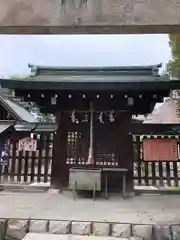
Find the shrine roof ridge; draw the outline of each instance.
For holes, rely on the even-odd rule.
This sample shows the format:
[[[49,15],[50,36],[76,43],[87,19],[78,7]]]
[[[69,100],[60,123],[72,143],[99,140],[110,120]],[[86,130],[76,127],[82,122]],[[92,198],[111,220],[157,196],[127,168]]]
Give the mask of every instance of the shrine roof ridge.
[[[91,75],[92,74],[97,75],[101,74],[103,75],[110,74],[115,75],[113,74],[122,75],[144,75],[159,76],[159,68],[162,67],[162,63],[153,65],[144,65],[140,66],[136,65],[132,66],[58,66],[46,66],[30,64],[29,62],[28,66],[31,70],[31,72],[30,76],[43,75],[56,75],[67,74],[69,75],[74,74],[78,74],[82,75],[87,74]]]
[[[95,67],[52,67],[28,64],[31,69],[31,74],[27,77],[22,80],[16,79],[0,79],[0,85],[4,88],[27,91],[26,90],[36,90],[40,91],[44,90],[53,91],[67,91],[71,90],[76,91],[144,91],[168,91],[171,89],[179,89],[180,83],[179,79],[171,80],[168,75],[159,75],[159,69],[162,65],[162,64],[138,66]]]

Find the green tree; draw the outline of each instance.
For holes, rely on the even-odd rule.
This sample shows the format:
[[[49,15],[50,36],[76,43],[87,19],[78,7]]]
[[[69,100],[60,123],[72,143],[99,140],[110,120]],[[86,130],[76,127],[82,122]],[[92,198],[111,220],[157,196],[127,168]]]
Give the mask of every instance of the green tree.
[[[169,72],[171,77],[174,78],[180,78],[180,34],[171,34],[173,35],[169,35],[169,39],[170,39],[169,43],[171,48],[172,55],[172,59],[169,63]]]
[[[169,73],[171,78],[176,78],[180,79],[180,34],[173,34],[169,35],[169,44],[171,48],[172,58],[172,59],[169,63]],[[176,109],[177,115],[180,119],[180,101],[179,99],[176,103]],[[180,91],[178,88],[175,92],[174,90],[176,96],[180,97]]]
[[[25,75],[20,75],[16,74],[18,75],[12,75],[8,78],[15,80],[23,80],[27,78],[27,76]]]

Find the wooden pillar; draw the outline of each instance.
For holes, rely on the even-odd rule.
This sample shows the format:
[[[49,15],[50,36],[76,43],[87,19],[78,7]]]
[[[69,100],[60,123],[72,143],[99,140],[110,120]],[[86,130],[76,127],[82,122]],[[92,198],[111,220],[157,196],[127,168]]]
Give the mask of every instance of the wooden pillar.
[[[119,162],[119,166],[122,168],[126,168],[128,169],[126,185],[127,187],[127,191],[129,192],[133,192],[134,188],[133,171],[133,161],[134,157],[133,144],[133,138],[130,132],[131,121],[132,115],[130,112],[125,112],[127,113],[123,113],[118,117],[117,126],[116,149],[116,158],[117,156]]]
[[[69,175],[68,165],[66,163],[67,147],[68,127],[67,125],[68,123],[66,114],[62,111],[61,111],[57,114],[56,121],[59,126],[58,125],[58,129],[55,135],[54,143],[53,158],[52,163],[51,182],[51,188],[56,189],[62,189],[63,187],[68,185],[68,181]]]

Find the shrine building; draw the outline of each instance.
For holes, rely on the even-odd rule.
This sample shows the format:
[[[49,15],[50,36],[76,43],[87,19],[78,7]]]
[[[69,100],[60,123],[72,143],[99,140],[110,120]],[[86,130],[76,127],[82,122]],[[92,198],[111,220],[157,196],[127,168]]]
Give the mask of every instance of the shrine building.
[[[58,127],[54,137],[53,157],[52,162],[51,183],[51,187],[57,189],[61,189],[68,186],[69,178],[69,168],[76,167],[88,169],[105,168],[123,168],[127,169],[126,187],[128,192],[133,192],[133,161],[134,157],[133,144],[133,138],[131,130],[132,115],[145,114],[151,113],[156,103],[162,102],[164,97],[167,97],[172,89],[178,89],[180,86],[179,80],[171,80],[166,76],[160,76],[159,71],[161,64],[145,66],[101,67],[61,67],[39,66],[29,64],[31,72],[29,77],[22,80],[1,79],[0,83],[3,88],[13,89],[15,96],[22,97],[24,101],[29,101],[37,103],[41,111],[55,114]],[[120,179],[118,174],[111,172],[109,175],[109,187],[111,190],[118,188],[117,183]]]

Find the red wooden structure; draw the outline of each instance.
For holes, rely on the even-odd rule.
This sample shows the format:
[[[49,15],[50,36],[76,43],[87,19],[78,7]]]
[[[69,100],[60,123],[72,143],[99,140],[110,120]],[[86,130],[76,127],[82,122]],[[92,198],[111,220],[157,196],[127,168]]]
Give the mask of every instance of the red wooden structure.
[[[143,157],[144,161],[177,161],[178,159],[177,139],[158,139],[154,138],[156,139],[144,139],[143,142]]]

